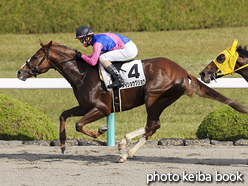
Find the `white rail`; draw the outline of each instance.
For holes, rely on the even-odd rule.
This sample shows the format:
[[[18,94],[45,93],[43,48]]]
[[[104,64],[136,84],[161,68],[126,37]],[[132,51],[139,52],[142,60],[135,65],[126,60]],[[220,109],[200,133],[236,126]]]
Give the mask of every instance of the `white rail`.
[[[241,88],[248,88],[248,83],[245,79],[241,78],[220,78],[215,81],[217,82],[213,81],[212,80],[210,84],[205,84],[208,86],[212,88],[235,88],[233,89],[238,88],[236,89]],[[199,77],[198,79],[201,81]]]
[[[27,81],[22,81],[16,78],[0,78],[0,89],[70,89],[71,87],[71,85],[63,78],[32,78],[25,80]]]
[[[16,78],[0,78],[0,89],[70,89],[71,85],[63,78],[32,78],[25,80],[27,81],[22,81]],[[212,88],[248,88],[248,82],[247,82],[242,78],[221,78],[216,80],[218,82],[213,81],[209,84],[205,84],[208,86]]]

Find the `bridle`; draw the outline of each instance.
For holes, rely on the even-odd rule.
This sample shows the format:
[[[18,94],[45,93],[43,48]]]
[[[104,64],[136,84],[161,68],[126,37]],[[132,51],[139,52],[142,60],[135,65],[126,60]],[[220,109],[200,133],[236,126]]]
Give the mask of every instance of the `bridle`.
[[[52,68],[56,70],[57,70],[56,66],[58,66],[60,64],[65,63],[67,62],[76,60],[76,57],[63,61],[57,64],[54,64],[51,60],[49,56],[50,51],[50,47],[46,52],[42,47],[40,50],[45,53],[45,54],[40,62],[36,67],[32,67],[29,62],[30,61],[26,61],[26,63],[27,67],[31,70],[28,72],[30,75],[34,75],[34,77],[37,77],[37,73],[38,74],[42,71],[46,69],[48,69]],[[51,65],[43,68],[41,69],[39,69],[39,68],[45,60],[47,58]],[[82,84],[81,83],[84,79],[86,75],[87,71],[87,68],[82,78],[78,82],[73,85],[70,86],[74,87],[78,85],[78,84]]]
[[[42,47],[40,50],[46,54],[43,57],[39,64],[35,67],[32,67],[29,62],[30,61],[26,61],[26,63],[27,67],[31,70],[28,72],[30,75],[34,75],[34,77],[37,77],[37,73],[38,74],[42,71],[46,69],[48,69],[52,68],[56,70],[57,70],[56,66],[60,64],[75,60],[77,59],[75,57],[64,61],[57,64],[54,64],[51,60],[49,56],[50,51],[50,47],[46,52],[45,51]],[[45,67],[41,69],[39,69],[39,68],[45,60],[47,58],[51,65],[47,67]]]

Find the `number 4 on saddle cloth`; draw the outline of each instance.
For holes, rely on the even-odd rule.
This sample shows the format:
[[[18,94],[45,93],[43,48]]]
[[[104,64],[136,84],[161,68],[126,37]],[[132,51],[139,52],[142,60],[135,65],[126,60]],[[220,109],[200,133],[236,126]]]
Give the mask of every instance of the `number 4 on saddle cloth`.
[[[116,68],[119,72],[124,81],[124,86],[119,88],[114,89],[110,88],[107,88],[109,84],[112,84],[112,79],[110,74],[106,71],[102,65],[100,65],[100,77],[102,81],[104,81],[106,87],[108,91],[112,91],[113,89],[113,104],[114,112],[121,112],[121,103],[120,90],[122,89],[126,89],[145,85],[146,81],[145,74],[144,76],[143,66],[141,62],[141,60],[130,60],[132,61],[122,62],[114,62],[112,63]]]

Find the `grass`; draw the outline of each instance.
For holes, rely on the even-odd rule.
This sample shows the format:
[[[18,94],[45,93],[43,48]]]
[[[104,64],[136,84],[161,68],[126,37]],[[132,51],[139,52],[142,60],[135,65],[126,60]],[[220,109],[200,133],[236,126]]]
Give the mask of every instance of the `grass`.
[[[238,28],[228,28],[181,31],[147,32],[132,32],[120,33],[127,36],[137,44],[139,51],[137,59],[144,59],[161,56],[169,58],[175,61],[193,75],[199,77],[198,73],[223,50],[231,46],[234,39],[239,39],[238,45],[247,45],[248,37],[246,33],[248,32],[248,27],[240,27]],[[172,138],[195,139],[197,129],[204,117],[212,111],[224,105],[221,103],[207,99],[200,98],[196,96],[193,99],[183,96],[163,112],[160,119],[161,123],[161,127],[150,140],[159,140],[163,138]],[[14,35],[10,34],[4,35],[0,35],[0,56],[1,60],[0,67],[0,78],[16,78],[16,72],[25,62],[29,58],[40,48],[38,38],[45,42],[52,40],[76,49],[87,55],[92,53],[92,48],[83,48],[78,41],[74,39],[75,33],[66,33],[64,34],[46,34]],[[77,101],[74,96],[72,90],[21,90],[8,90],[0,89],[0,93],[6,94],[12,97],[26,102],[45,113],[57,129],[59,129],[59,117],[62,112],[72,107],[77,106]],[[146,114],[145,107],[141,106],[130,111],[115,114],[116,136],[116,141],[118,141],[127,133],[146,125]],[[76,117],[67,119],[66,129],[68,138],[90,138],[75,131],[75,124],[81,117]],[[229,98],[236,98],[247,99],[246,89],[216,89]],[[105,118],[85,126],[91,130],[97,130],[99,126],[107,123]],[[50,77],[61,78],[61,74],[51,69],[49,72],[38,77],[46,78]],[[106,133],[98,138],[100,140],[106,140]],[[236,74],[231,77],[241,77]]]

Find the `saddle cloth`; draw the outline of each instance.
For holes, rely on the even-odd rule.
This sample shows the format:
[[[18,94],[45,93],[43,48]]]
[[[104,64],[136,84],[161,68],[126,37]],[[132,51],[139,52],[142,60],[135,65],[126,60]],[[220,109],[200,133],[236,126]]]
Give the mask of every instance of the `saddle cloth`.
[[[120,69],[117,68],[124,81],[124,86],[119,89],[126,89],[135,87],[142,86],[146,83],[146,80],[143,69],[143,64],[142,66],[141,60],[132,60],[134,61],[126,62],[114,62],[113,64],[115,67],[117,63],[121,64]],[[109,84],[112,84],[112,81],[111,76],[105,69],[101,64],[100,67],[100,73],[102,76],[102,78],[108,91],[110,91],[113,89],[111,88],[107,88]]]

